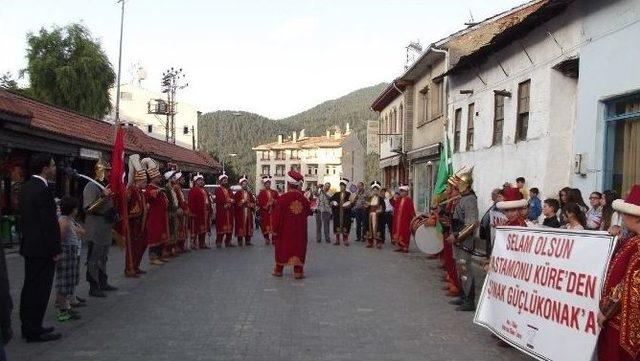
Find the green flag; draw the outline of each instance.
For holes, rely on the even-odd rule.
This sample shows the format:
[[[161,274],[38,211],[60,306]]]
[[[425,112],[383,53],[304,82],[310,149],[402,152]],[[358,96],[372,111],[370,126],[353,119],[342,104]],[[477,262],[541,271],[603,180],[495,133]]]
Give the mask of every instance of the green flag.
[[[434,189],[434,196],[438,196],[442,194],[446,190],[447,186],[447,181],[449,177],[453,174],[453,169],[451,157],[451,150],[449,144],[448,137],[445,132],[444,140],[443,149],[440,155],[437,177],[436,183]]]

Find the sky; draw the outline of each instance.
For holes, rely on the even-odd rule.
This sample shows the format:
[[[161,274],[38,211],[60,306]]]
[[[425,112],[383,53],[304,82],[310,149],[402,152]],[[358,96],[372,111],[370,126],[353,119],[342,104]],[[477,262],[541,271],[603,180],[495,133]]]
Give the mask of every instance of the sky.
[[[148,74],[142,84],[146,89],[159,90],[162,72],[171,67],[182,68],[190,85],[178,93],[178,99],[195,105],[200,111],[229,110],[249,111],[273,118],[280,118],[295,114],[330,99],[334,99],[360,88],[390,81],[403,72],[405,63],[405,47],[411,41],[419,40],[423,47],[461,29],[472,17],[478,21],[521,4],[523,0],[185,0],[126,0],[122,62],[122,83],[132,82],[134,64],[141,64]],[[11,72],[15,75],[26,66],[26,34],[53,25],[63,26],[75,22],[83,23],[101,43],[113,66],[117,69],[120,19],[120,4],[115,0],[0,0],[0,73]]]

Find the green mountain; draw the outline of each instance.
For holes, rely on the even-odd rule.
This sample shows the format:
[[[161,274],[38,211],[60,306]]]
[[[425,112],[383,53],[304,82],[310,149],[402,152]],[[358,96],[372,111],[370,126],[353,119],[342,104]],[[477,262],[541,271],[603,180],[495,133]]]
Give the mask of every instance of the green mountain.
[[[326,130],[337,125],[345,130],[347,122],[357,134],[362,144],[366,146],[366,121],[376,119],[377,115],[369,109],[371,103],[387,84],[382,83],[373,86],[360,89],[334,100],[329,100],[298,114],[282,119],[270,119],[256,114],[239,111],[218,111],[202,114],[198,121],[198,136],[200,149],[215,155],[240,173],[247,173],[250,177],[254,177],[255,171],[255,152],[251,150],[252,146],[275,141],[278,134],[290,135],[294,131],[305,129],[306,136],[319,136],[325,134]],[[228,154],[238,154],[234,157],[228,156]]]

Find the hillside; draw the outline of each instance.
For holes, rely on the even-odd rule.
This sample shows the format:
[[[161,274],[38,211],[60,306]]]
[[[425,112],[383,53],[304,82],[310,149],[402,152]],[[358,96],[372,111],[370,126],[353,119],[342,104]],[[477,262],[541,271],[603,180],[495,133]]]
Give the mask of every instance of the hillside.
[[[199,129],[198,135],[200,148],[204,151],[220,155],[225,162],[231,162],[240,173],[247,173],[251,178],[255,173],[255,152],[250,150],[253,146],[274,141],[278,134],[290,135],[292,131],[304,129],[308,136],[323,135],[328,128],[338,125],[344,130],[347,122],[356,133],[364,146],[367,139],[365,138],[366,120],[376,119],[376,114],[369,109],[370,104],[386,85],[382,83],[373,86],[357,90],[337,99],[327,101],[300,113],[283,119],[270,119],[256,114],[239,111],[219,111],[202,114],[199,119],[198,125]],[[233,159],[226,155],[237,154]]]

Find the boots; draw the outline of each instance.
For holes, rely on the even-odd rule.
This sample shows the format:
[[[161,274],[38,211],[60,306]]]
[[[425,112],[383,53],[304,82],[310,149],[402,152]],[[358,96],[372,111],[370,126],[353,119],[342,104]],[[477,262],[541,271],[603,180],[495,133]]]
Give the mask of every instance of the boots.
[[[100,288],[96,282],[90,282],[90,285],[89,296],[94,297],[103,298],[108,296],[100,289]]]

